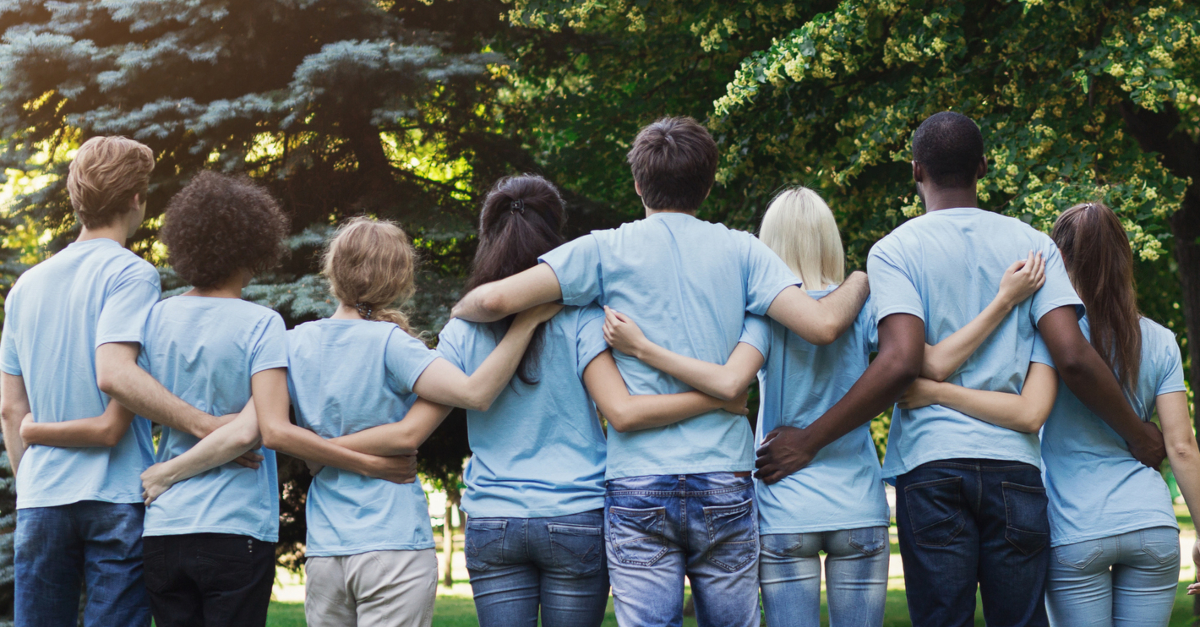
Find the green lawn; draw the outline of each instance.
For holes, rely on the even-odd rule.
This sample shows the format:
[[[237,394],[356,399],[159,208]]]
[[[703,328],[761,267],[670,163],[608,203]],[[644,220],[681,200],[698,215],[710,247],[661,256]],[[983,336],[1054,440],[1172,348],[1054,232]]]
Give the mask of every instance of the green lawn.
[[[477,625],[473,603],[469,597],[444,595],[438,597],[433,622],[434,627],[473,627]],[[302,603],[277,603],[271,605],[267,627],[303,627],[305,623]],[[904,627],[909,625],[906,602],[903,590],[888,590],[884,627]],[[1186,584],[1180,583],[1170,627],[1190,627],[1193,621],[1191,600],[1186,595]],[[611,602],[603,626],[608,627],[617,626]],[[975,624],[980,627],[985,626],[981,612],[977,611]],[[685,618],[684,627],[692,627],[697,624],[694,618]],[[827,624],[827,614],[823,605],[823,624]]]

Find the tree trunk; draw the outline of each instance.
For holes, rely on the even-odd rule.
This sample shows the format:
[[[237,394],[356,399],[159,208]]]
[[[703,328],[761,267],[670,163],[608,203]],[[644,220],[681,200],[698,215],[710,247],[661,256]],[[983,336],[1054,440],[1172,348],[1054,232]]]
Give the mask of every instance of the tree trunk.
[[[444,512],[443,539],[444,569],[443,584],[448,587],[453,587],[453,568],[452,564],[453,554],[453,534],[452,515],[454,506],[448,492]]]

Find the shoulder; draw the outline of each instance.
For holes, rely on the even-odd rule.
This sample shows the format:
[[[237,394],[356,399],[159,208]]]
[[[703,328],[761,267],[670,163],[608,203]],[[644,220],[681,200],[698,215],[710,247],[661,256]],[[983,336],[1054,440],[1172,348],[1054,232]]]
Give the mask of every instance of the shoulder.
[[[116,270],[121,274],[129,277],[147,281],[157,285],[161,285],[161,280],[158,270],[149,262],[124,247],[114,248],[110,257]]]
[[[1161,356],[1170,356],[1179,352],[1176,334],[1164,326],[1144,316],[1140,320],[1140,326],[1144,351],[1149,350]]]
[[[476,332],[480,327],[479,323],[470,322],[459,318],[452,318],[446,323],[438,334],[439,344],[446,343],[457,345]]]

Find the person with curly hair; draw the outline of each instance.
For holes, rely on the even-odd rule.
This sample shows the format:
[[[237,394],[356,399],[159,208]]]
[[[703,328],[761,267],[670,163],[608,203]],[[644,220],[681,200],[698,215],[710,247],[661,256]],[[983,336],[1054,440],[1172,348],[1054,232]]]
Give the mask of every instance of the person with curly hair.
[[[245,178],[203,171],[169,201],[161,234],[175,272],[192,286],[186,293],[157,302],[150,311],[138,364],[171,392],[200,411],[216,416],[230,416],[251,403],[261,415],[288,416],[286,336],[283,320],[275,311],[241,299],[241,292],[254,275],[272,269],[282,257],[289,222],[273,197],[262,187]],[[262,449],[254,414],[227,422],[203,439],[169,425],[163,427],[154,464],[142,474],[146,510],[144,529],[144,577],[155,622],[162,627],[181,625],[264,625],[274,576],[274,547],[278,534],[278,482],[274,452]],[[109,416],[49,426],[88,429],[87,421],[118,420]],[[244,465],[228,464],[240,456]]]

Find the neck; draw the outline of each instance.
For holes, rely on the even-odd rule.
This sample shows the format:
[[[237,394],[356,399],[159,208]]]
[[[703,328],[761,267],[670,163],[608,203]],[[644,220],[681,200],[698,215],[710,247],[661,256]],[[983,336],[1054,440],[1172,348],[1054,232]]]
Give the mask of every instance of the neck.
[[[358,312],[356,306],[339,303],[338,309],[336,311],[331,317],[333,319],[363,320],[363,318]]]
[[[223,298],[240,299],[243,287],[246,283],[246,275],[245,271],[239,271],[222,282],[218,285],[205,288],[193,288],[183,295],[216,298]]]
[[[924,199],[926,212],[931,212],[946,209],[964,207],[978,207],[976,188],[973,184],[971,187],[924,189]]]
[[[664,213],[671,213],[686,214],[695,217],[696,210],[666,209],[653,209],[646,207],[645,210],[646,217],[649,217],[655,214]]]
[[[76,241],[80,242],[98,239],[109,239],[115,241],[124,248],[128,238],[128,229],[123,225],[115,224],[107,226],[94,228],[83,227],[81,232]]]

